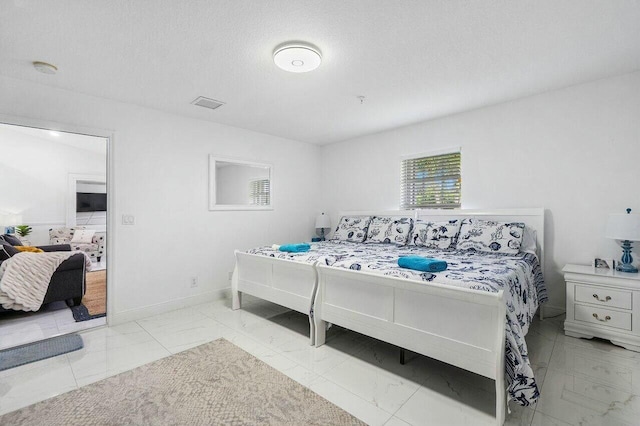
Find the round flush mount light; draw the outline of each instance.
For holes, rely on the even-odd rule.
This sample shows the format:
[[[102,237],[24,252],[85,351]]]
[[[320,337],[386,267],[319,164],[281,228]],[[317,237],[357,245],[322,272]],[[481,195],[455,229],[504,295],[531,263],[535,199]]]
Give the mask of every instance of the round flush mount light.
[[[274,63],[280,68],[288,72],[301,73],[312,71],[318,67],[321,63],[322,58],[320,50],[316,47],[310,44],[302,42],[287,42],[275,48],[273,55]]]
[[[58,69],[57,67],[51,64],[39,61],[35,61],[32,63],[34,68],[39,72],[46,74],[52,75],[57,73]]]

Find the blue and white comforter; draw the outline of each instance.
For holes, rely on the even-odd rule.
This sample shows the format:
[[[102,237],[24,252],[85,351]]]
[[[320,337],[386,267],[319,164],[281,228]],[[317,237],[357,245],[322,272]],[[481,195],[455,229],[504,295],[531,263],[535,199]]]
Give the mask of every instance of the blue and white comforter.
[[[509,398],[522,405],[529,405],[535,403],[540,395],[529,360],[525,337],[539,305],[547,300],[546,290],[539,262],[535,255],[528,253],[513,255],[482,253],[473,251],[449,251],[383,244],[370,244],[339,242],[311,243],[311,250],[306,253],[284,253],[268,248],[258,248],[247,251],[251,253],[306,263],[322,262],[326,265],[354,270],[361,270],[382,275],[455,286],[484,291],[493,292],[504,290],[507,310],[506,323],[506,338],[505,359]],[[435,273],[416,271],[397,267],[398,257],[410,254],[436,258],[447,261],[448,267],[446,271]]]

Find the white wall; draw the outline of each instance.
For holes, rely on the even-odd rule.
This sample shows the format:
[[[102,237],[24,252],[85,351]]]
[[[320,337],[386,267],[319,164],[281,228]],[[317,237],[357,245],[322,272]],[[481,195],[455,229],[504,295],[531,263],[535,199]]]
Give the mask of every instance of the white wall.
[[[588,264],[595,255],[619,258],[621,253],[612,242],[604,238],[604,228],[608,213],[621,212],[628,206],[640,213],[639,181],[640,175],[640,72],[629,74],[547,93],[322,147],[322,207],[333,214],[332,223],[336,223],[336,215],[339,210],[397,209],[399,205],[400,156],[453,147],[462,147],[462,208],[546,207],[546,278],[550,296],[550,305],[564,309],[565,287],[560,270],[568,262]]]
[[[0,77],[0,114],[68,125],[112,130],[114,135],[111,147],[115,185],[109,189],[116,220],[112,235],[113,257],[109,259],[112,274],[109,278],[114,302],[111,320],[120,321],[159,311],[206,300],[229,286],[228,273],[233,269],[233,250],[268,244],[300,241],[310,238],[317,209],[317,191],[310,192],[307,188],[317,188],[319,183],[318,147],[307,144],[213,123],[192,119],[4,77]],[[230,212],[208,210],[208,154],[274,164],[274,210]],[[135,226],[121,225],[121,214],[135,215]],[[190,289],[190,277],[199,277],[199,288]]]
[[[106,145],[104,155],[78,148],[14,130],[9,126],[0,126],[0,210],[21,214],[23,224],[29,225],[34,229],[28,237],[31,244],[49,244],[48,230],[53,227],[66,226],[66,209],[69,173],[106,174]]]

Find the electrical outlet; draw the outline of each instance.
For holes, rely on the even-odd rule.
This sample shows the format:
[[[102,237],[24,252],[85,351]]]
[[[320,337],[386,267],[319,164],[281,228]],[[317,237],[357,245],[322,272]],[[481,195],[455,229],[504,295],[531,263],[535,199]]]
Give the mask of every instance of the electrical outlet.
[[[191,283],[190,287],[193,288],[199,287],[198,286],[198,278],[196,277],[192,277],[191,279]]]
[[[133,215],[129,214],[123,214],[122,217],[122,224],[125,225],[134,225],[135,223],[135,218]]]
[[[233,274],[233,272],[229,272],[228,275],[228,279],[231,280],[232,280]]]

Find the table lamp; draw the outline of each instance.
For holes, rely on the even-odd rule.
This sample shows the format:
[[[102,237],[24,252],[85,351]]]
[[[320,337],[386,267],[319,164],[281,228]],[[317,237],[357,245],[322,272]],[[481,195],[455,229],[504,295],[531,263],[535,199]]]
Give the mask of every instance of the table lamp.
[[[330,230],[331,226],[330,218],[324,213],[322,213],[316,217],[315,226],[317,235],[320,236],[320,241],[325,241],[325,229]]]
[[[633,259],[631,255],[632,241],[640,241],[640,215],[635,214],[631,214],[631,209],[627,207],[626,214],[610,214],[607,224],[606,231],[606,237],[612,239],[618,240],[622,246],[623,254],[616,268],[617,271],[634,273],[638,273],[638,269],[632,265]]]
[[[15,226],[21,224],[22,220],[22,216],[15,214],[4,214],[0,219],[0,225],[4,225],[4,234],[15,234]]]

